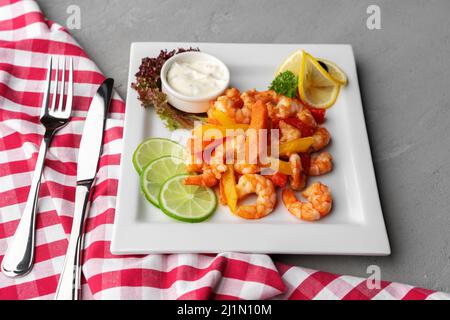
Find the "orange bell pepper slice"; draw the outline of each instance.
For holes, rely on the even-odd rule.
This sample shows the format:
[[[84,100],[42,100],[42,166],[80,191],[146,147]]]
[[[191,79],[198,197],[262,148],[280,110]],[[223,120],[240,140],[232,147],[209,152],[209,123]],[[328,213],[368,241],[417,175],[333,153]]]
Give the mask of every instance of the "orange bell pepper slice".
[[[252,113],[250,127],[252,129],[260,130],[261,129],[267,129],[268,127],[268,111],[266,105],[261,101],[257,101],[252,107]]]
[[[252,164],[256,164],[261,156],[260,154],[261,142],[259,138],[260,130],[268,129],[268,111],[266,105],[261,101],[257,101],[252,107],[252,113],[251,122],[249,128],[247,132],[246,145],[246,153],[245,158],[247,163]]]

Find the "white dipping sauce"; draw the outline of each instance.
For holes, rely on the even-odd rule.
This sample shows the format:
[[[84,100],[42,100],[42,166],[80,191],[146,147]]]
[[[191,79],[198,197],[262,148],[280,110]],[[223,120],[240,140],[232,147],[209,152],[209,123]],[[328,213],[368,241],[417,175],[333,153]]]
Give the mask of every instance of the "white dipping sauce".
[[[184,95],[192,97],[201,97],[216,92],[226,84],[226,73],[222,66],[215,61],[199,57],[196,59],[175,62],[171,65],[166,77],[169,85],[176,91]]]

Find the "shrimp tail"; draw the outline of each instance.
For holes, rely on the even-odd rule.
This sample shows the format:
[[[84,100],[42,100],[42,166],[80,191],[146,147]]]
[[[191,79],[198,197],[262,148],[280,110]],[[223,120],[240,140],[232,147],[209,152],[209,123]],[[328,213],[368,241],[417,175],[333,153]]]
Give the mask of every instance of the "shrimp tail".
[[[236,215],[242,218],[249,220],[257,220],[263,218],[265,215],[259,213],[255,205],[242,205],[237,209],[236,214]]]
[[[218,183],[219,182],[214,175],[207,174],[203,174],[201,175],[197,175],[186,177],[183,183],[186,185],[194,185],[207,187],[212,188],[210,187],[215,187]]]
[[[307,177],[302,166],[301,159],[299,155],[297,154],[292,154],[289,160],[291,167],[292,174],[290,178],[290,184],[291,188],[297,191],[303,190],[306,187]]]
[[[286,207],[287,207],[298,201],[298,200],[295,195],[295,194],[292,190],[292,189],[287,188],[283,190],[282,195],[282,200]]]

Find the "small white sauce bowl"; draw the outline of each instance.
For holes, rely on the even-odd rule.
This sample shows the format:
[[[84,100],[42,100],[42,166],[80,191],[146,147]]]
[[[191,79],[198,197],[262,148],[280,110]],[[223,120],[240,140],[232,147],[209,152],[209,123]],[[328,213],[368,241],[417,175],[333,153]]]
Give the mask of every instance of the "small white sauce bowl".
[[[192,51],[175,55],[173,57],[166,61],[161,70],[161,75],[162,92],[166,94],[168,98],[168,102],[173,106],[182,111],[190,113],[202,113],[207,112],[210,107],[210,101],[214,100],[218,97],[229,87],[230,81],[230,72],[227,66],[219,59],[203,52]],[[212,60],[223,68],[225,76],[224,85],[216,90],[207,95],[195,97],[184,95],[173,89],[167,81],[167,74],[174,62],[179,62],[193,59]]]

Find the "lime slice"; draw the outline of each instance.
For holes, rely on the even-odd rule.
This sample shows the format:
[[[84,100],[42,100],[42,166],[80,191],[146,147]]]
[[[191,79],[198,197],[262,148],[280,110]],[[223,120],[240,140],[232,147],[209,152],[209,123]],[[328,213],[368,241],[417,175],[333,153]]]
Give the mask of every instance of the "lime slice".
[[[180,221],[192,223],[198,223],[206,220],[215,212],[217,205],[217,198],[213,189],[199,186],[184,185],[183,180],[190,175],[185,174],[170,178],[162,187],[159,197],[159,201],[162,211],[169,216]]]
[[[141,143],[136,150],[133,155],[133,163],[136,170],[140,173],[148,164],[154,160],[164,156],[172,156],[184,159],[185,157],[185,148],[177,143],[171,140],[162,138],[151,138]]]
[[[170,156],[166,156],[160,158],[153,161],[146,167],[144,169],[141,175],[140,180],[141,188],[148,201],[159,208],[159,202],[158,198],[160,191],[161,187],[165,181],[174,176],[186,172],[186,168],[185,164],[183,160],[179,158]]]

